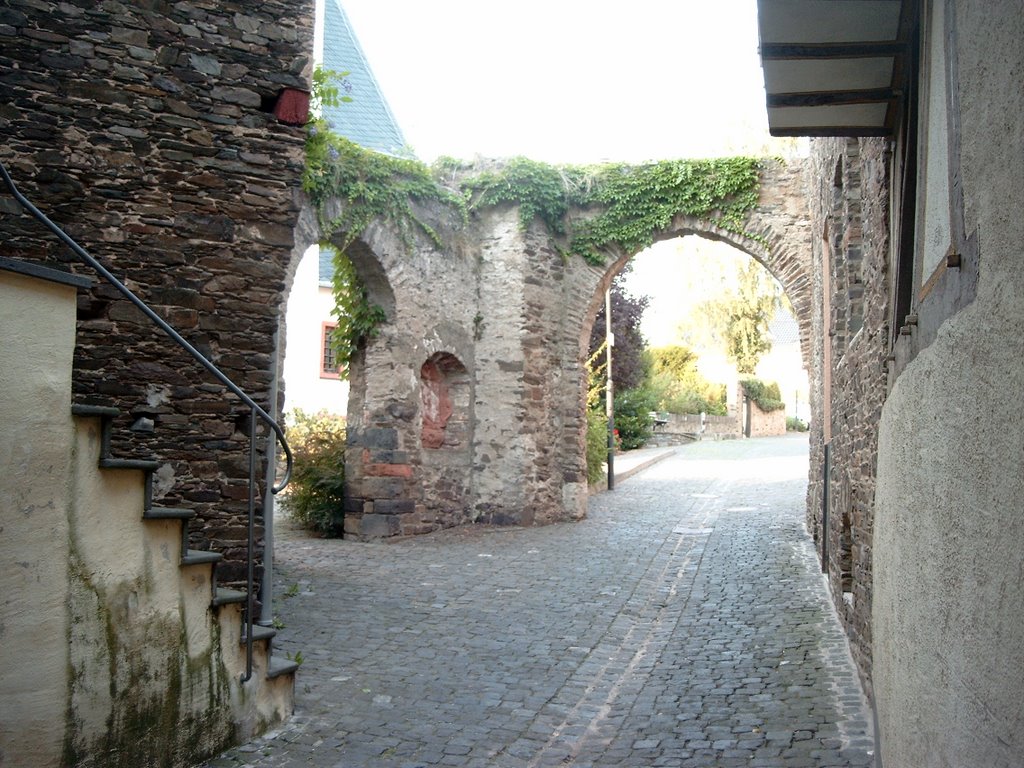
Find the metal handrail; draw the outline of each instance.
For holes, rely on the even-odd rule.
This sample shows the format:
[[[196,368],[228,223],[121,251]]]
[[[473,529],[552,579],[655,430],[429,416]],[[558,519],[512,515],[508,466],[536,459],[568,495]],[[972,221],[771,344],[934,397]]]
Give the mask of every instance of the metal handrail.
[[[256,419],[257,415],[273,431],[286,456],[286,466],[283,480],[269,489],[275,495],[287,486],[292,473],[293,457],[283,430],[272,417],[207,358],[153,310],[41,211],[19,191],[4,165],[0,162],[0,177],[17,202],[31,215],[48,229],[93,270],[114,287],[177,344],[187,352],[220,382],[250,408],[249,484],[248,505],[247,576],[246,643],[246,672],[241,678],[243,683],[251,679],[253,662],[254,584],[255,514],[255,471]]]

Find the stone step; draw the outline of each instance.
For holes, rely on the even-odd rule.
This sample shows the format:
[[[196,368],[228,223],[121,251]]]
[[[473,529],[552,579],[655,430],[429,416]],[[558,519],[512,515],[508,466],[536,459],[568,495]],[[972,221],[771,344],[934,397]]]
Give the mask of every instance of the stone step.
[[[120,413],[119,409],[114,407],[83,404],[72,404],[71,408],[72,414],[76,416],[105,418],[107,419],[116,417]]]
[[[215,607],[231,604],[238,604],[245,603],[248,597],[245,592],[231,589],[217,587],[211,604]]]
[[[252,629],[253,631],[253,641],[256,642],[264,640],[270,641],[278,633],[274,628],[260,625],[254,624]],[[243,632],[240,636],[240,644],[245,644],[246,640],[246,636]]]
[[[222,554],[215,552],[200,550],[193,550],[189,549],[182,557],[180,562],[182,566],[186,566],[209,563],[214,564],[218,563],[223,558]]]
[[[266,674],[266,679],[273,679],[288,675],[294,675],[297,671],[299,667],[299,663],[292,660],[277,658],[279,657],[270,657],[268,667]]]
[[[143,519],[156,520],[179,519],[185,521],[189,520],[195,517],[195,511],[182,508],[165,508],[155,507],[147,510],[143,513]]]
[[[105,457],[98,460],[98,467],[105,469],[134,469],[148,472],[155,471],[159,466],[159,462],[155,460],[116,458]]]

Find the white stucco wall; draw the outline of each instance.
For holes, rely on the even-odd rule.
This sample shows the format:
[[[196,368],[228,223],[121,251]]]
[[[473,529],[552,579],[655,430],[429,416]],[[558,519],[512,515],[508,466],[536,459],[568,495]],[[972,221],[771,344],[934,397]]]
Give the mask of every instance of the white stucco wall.
[[[75,289],[0,270],[0,420],[5,432],[0,448],[0,602],[0,764],[14,766],[58,766],[64,739],[68,631],[66,606],[71,449],[73,429],[70,405],[75,319]]]
[[[331,311],[334,305],[331,289],[318,284],[318,268],[319,248],[313,245],[304,255],[297,269],[286,309],[286,341],[283,374],[285,385],[285,412],[300,409],[310,414],[323,410],[343,416],[347,413],[348,381],[321,377],[321,330],[323,322],[333,322]]]
[[[1017,1],[957,3],[959,90],[962,112],[962,155],[967,232],[977,231],[980,242],[980,275],[976,301],[944,323],[935,341],[900,375],[884,407],[880,429],[874,543],[874,687],[879,717],[882,757],[886,768],[928,768],[935,766],[1018,768],[1024,764],[1024,513],[1024,416],[1020,403],[1024,387],[1024,246],[1021,182],[1024,177],[1024,88],[1024,16]]]

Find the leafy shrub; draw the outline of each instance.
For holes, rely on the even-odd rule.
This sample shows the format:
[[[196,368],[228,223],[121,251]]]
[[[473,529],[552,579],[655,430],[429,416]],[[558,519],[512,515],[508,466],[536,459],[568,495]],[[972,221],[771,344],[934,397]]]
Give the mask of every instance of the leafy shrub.
[[[704,381],[696,386],[677,379],[665,371],[653,375],[647,385],[655,400],[657,410],[675,414],[694,414],[703,413],[724,416],[727,411],[725,385],[711,383]]]
[[[762,411],[767,413],[783,409],[785,405],[781,398],[781,393],[777,383],[767,383],[755,378],[746,378],[739,381],[747,398],[755,402]]]
[[[607,458],[608,451],[607,420],[604,414],[594,409],[588,409],[587,414],[586,454],[587,475],[588,483],[592,484],[601,480],[604,472],[604,464]]]
[[[638,388],[617,393],[614,398],[615,424],[623,449],[628,450],[642,447],[650,436],[652,426],[650,414],[656,407],[655,398],[651,391],[645,388]]]
[[[695,414],[702,413],[724,415],[727,410],[725,385],[708,382],[697,369],[697,355],[683,345],[647,349],[645,354],[650,366],[651,374],[647,386],[655,396],[657,410],[680,414]]]
[[[787,431],[791,431],[804,432],[808,431],[808,423],[796,417],[787,417],[786,422],[786,427]]]
[[[345,446],[345,418],[324,412],[310,415],[297,408],[289,417],[286,435],[293,452],[294,461],[291,481],[288,487],[286,505],[290,516],[304,527],[323,535],[337,534],[337,521],[343,516],[343,501]]]

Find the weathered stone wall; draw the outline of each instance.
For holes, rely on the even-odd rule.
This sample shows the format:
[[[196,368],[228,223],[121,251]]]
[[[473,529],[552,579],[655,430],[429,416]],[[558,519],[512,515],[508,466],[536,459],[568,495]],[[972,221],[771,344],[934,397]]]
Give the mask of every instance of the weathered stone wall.
[[[374,301],[385,308],[388,321],[352,362],[346,478],[349,485],[343,529],[352,536],[372,537],[417,533],[472,522],[530,525],[578,519],[584,515],[587,492],[584,461],[586,343],[605,289],[633,254],[611,254],[604,268],[561,256],[540,224],[523,229],[517,209],[509,206],[478,212],[465,227],[441,209],[420,212],[441,235],[441,248],[423,238],[410,245],[383,221],[371,226],[349,252]],[[763,262],[783,284],[796,309],[806,349],[810,333],[810,251],[801,166],[770,165],[765,172],[761,202],[745,224],[750,236],[741,236],[681,215],[660,234],[661,240],[693,233],[730,243]],[[449,402],[440,408],[438,375],[423,368],[438,359],[449,360],[458,377]],[[458,438],[437,440],[440,415],[458,425]]]
[[[819,305],[815,335],[827,346],[831,369],[827,380],[819,366],[814,383],[808,499],[808,525],[821,551],[824,537],[830,588],[864,682],[871,685],[872,544],[878,425],[886,390],[890,288],[887,269],[889,254],[889,144],[882,140],[823,139],[814,141],[812,159],[816,184],[811,190],[811,210],[816,233],[813,270],[818,276]],[[823,531],[824,477],[824,443],[829,441],[828,526]],[[830,288],[827,298],[822,294],[826,281]],[[827,426],[824,405],[827,398],[829,405]]]
[[[12,2],[0,8],[0,155],[23,192],[268,410],[275,331],[292,250],[297,191],[302,165],[303,129],[279,122],[272,111],[282,88],[307,88],[312,48],[312,0],[271,0],[258,4],[235,2]],[[80,300],[75,370],[76,399],[122,407],[117,451],[158,456],[162,463],[155,492],[161,504],[195,508],[200,520],[193,527],[194,547],[224,550],[230,561],[220,576],[230,582],[242,574],[237,552],[245,514],[247,411],[112,289],[100,283]],[[66,250],[18,208],[9,196],[0,194],[0,247],[5,256],[44,262],[65,262]],[[153,434],[131,434],[127,428],[142,416],[156,423]]]

